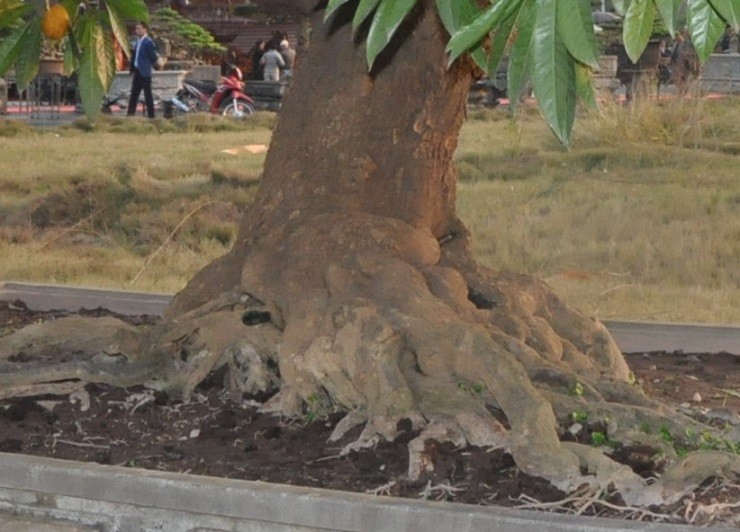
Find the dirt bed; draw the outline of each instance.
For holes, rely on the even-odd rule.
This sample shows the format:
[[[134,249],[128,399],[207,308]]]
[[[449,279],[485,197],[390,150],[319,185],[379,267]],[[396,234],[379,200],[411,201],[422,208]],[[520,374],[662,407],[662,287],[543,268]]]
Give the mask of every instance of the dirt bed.
[[[339,418],[287,420],[262,414],[257,409],[264,397],[246,397],[237,402],[223,392],[219,374],[215,374],[200,387],[190,403],[173,402],[165,394],[142,388],[119,389],[101,385],[88,386],[85,393],[70,398],[49,396],[0,401],[0,451],[132,467],[404,497],[525,508],[649,521],[740,526],[740,486],[711,480],[675,505],[641,510],[624,508],[619,497],[605,493],[564,494],[544,481],[519,472],[508,453],[477,448],[456,449],[444,444],[431,449],[435,465],[434,473],[416,482],[404,479],[408,464],[407,444],[416,434],[409,430],[392,443],[382,443],[369,450],[340,455],[342,446],[358,436],[357,430],[335,445],[326,441]],[[693,354],[659,352],[627,355],[629,365],[648,394],[715,425],[740,424],[740,357],[725,353]],[[0,302],[0,336],[35,321],[58,318],[67,312],[31,312],[21,303]],[[662,463],[654,448],[616,447],[611,453],[646,478],[660,475]],[[589,441],[604,428],[583,423],[584,429],[572,435],[574,420],[564,420],[561,429],[564,438]],[[125,318],[133,324],[153,324],[157,318],[142,316]],[[102,308],[87,314],[111,315]]]

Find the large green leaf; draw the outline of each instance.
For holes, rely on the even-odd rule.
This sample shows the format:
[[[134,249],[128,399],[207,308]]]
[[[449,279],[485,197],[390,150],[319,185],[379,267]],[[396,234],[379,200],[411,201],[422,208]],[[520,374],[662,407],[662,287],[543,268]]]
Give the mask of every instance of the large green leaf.
[[[382,50],[386,47],[409,12],[416,5],[417,0],[382,0],[376,12],[368,33],[366,53],[369,68],[371,68],[375,60]]]
[[[668,30],[673,37],[676,33],[679,10],[683,0],[654,0],[655,4],[660,15]]]
[[[740,2],[737,0],[709,0],[714,8],[725,20],[728,23],[732,26],[735,32],[740,31]]]
[[[597,109],[598,105],[596,99],[595,91],[592,74],[592,69],[581,63],[575,62],[575,74],[576,92],[580,100],[590,109]]]
[[[537,13],[532,42],[533,63],[532,76],[534,91],[539,107],[551,128],[562,144],[568,147],[575,115],[576,92],[574,62],[557,30],[557,14],[558,5],[571,0],[538,0]]]
[[[629,5],[624,21],[623,36],[626,52],[633,63],[637,63],[649,40],[652,32],[655,15],[655,7],[652,0],[632,0]]]
[[[148,8],[144,0],[106,0],[106,4],[109,10],[114,10],[121,19],[134,22],[137,21],[150,21],[150,16]]]
[[[113,33],[121,48],[127,57],[130,57],[129,35],[123,19],[123,15],[117,8],[115,3],[106,3],[109,21]]]
[[[724,30],[725,24],[721,17],[707,0],[688,0],[688,20],[692,41],[700,61],[705,62],[713,51]]]
[[[480,11],[476,5],[470,0],[436,0],[436,5],[438,13],[447,31],[451,35],[464,26],[468,25],[473,21]]]
[[[360,0],[355,12],[352,23],[353,32],[356,34],[359,29],[365,21],[375,10],[380,2],[380,0]]]
[[[451,63],[461,55],[466,52],[477,47],[483,38],[487,36],[489,32],[496,29],[505,21],[519,11],[521,4],[523,0],[500,0],[487,9],[471,23],[460,29],[453,34],[448,44],[446,49],[450,54],[449,62]]]
[[[81,35],[80,44],[82,51],[82,56],[78,73],[78,84],[85,113],[90,121],[94,122],[99,114],[102,101],[109,88],[113,73],[113,56],[111,42],[106,36],[99,17],[86,14],[80,21],[81,27]]]
[[[624,16],[626,13],[627,8],[628,0],[612,0],[612,5],[615,10],[620,16]]]
[[[594,27],[589,0],[569,0],[564,2],[559,2],[557,10],[557,21],[558,31],[571,55],[577,60],[594,68],[598,68],[598,48],[593,27]]]
[[[520,99],[530,78],[532,59],[532,46],[537,7],[536,0],[525,0],[517,17],[514,31],[517,35],[510,51],[507,73],[507,92],[512,112],[516,113]]]
[[[32,6],[23,3],[19,0],[0,0],[0,29],[5,28],[14,24],[33,9]]]
[[[26,42],[29,23],[25,23],[14,28],[12,32],[3,39],[0,43],[0,76],[5,74],[6,71],[16,62],[21,50],[27,46]]]
[[[35,17],[29,21],[23,40],[21,49],[17,57],[15,70],[17,86],[21,89],[25,89],[36,76],[38,72],[41,50],[42,37],[41,32],[41,18]]]
[[[492,36],[487,65],[485,70],[491,77],[495,77],[500,63],[507,49],[517,18],[517,16],[513,16],[505,21],[493,32]]]
[[[437,11],[448,33],[452,35],[458,30],[474,21],[480,11],[477,5],[471,0],[436,0]],[[475,63],[483,70],[487,70],[489,64],[486,51],[481,45],[471,48],[469,52]]]
[[[326,9],[325,7],[324,21],[327,21],[329,17],[335,13],[342,5],[346,4],[350,0],[329,0]]]
[[[65,74],[69,75],[77,69],[78,65],[78,58],[75,53],[75,49],[72,45],[67,45],[64,49],[64,68]]]

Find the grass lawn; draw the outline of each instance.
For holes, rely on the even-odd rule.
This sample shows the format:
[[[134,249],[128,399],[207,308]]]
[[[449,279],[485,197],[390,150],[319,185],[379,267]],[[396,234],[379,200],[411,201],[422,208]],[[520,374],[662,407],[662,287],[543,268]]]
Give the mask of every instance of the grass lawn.
[[[740,324],[740,127],[740,97],[730,97],[711,101],[699,99],[640,102],[628,108],[609,104],[598,113],[580,113],[571,151],[561,148],[531,104],[524,105],[516,122],[502,109],[471,110],[456,155],[459,176],[458,211],[473,232],[477,257],[494,269],[526,272],[544,279],[571,303],[599,318]],[[10,120],[0,121],[3,154],[0,160],[0,279],[104,287],[126,290],[175,292],[202,266],[227,250],[235,235],[240,213],[254,198],[275,115],[260,113],[244,125],[205,115],[177,121],[108,118],[92,129],[82,119],[73,126],[37,131]]]

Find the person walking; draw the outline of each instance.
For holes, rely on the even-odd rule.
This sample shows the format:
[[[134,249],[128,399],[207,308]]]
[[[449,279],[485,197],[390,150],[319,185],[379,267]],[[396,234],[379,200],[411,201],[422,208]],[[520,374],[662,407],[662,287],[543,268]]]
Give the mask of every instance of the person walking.
[[[294,65],[295,64],[296,52],[293,48],[291,48],[287,39],[283,39],[279,46],[279,52],[284,61],[285,64],[280,77],[287,81],[292,77]]]
[[[263,71],[263,66],[261,63],[261,59],[265,52],[266,44],[262,39],[257,40],[250,52],[251,64],[250,75],[250,79],[262,81],[264,76]]]
[[[152,89],[152,74],[157,58],[156,46],[154,42],[148,35],[148,26],[143,22],[138,22],[135,27],[135,33],[137,37],[135,48],[132,55],[131,70],[133,77],[130,97],[127,112],[127,116],[134,116],[137,108],[140,95],[143,89],[147,113],[147,115],[150,119],[155,117]]]
[[[263,55],[260,61],[264,68],[264,81],[280,81],[280,68],[284,67],[285,63],[281,55],[271,42],[270,42],[268,51]]]

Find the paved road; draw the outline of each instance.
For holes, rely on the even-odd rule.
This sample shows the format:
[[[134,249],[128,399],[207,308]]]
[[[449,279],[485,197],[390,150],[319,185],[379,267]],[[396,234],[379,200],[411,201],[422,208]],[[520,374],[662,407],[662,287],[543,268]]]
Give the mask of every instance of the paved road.
[[[740,355],[740,326],[720,326],[688,324],[655,323],[608,320],[605,324],[623,352],[670,351],[682,351],[688,353],[700,353],[727,352]],[[11,300],[20,299],[30,308],[36,310],[77,310],[81,308],[92,309],[102,307],[121,314],[132,315],[146,314],[161,315],[171,299],[171,295],[129,292],[7,282],[0,284],[0,300]]]

